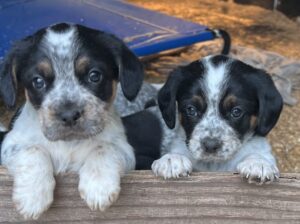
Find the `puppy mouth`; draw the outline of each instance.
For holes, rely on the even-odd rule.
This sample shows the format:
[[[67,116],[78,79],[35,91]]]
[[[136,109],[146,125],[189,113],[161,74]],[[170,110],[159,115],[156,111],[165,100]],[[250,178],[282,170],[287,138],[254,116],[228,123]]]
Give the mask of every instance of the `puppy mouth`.
[[[57,134],[53,135],[54,134],[48,133],[49,132],[44,133],[45,137],[50,141],[60,141],[58,140],[65,141],[82,140],[94,137],[95,136],[101,132],[102,130],[97,131],[99,132],[89,133],[71,132],[70,131],[68,132],[60,133],[58,136]]]
[[[223,162],[227,161],[232,157],[227,155],[222,155],[222,152],[217,152],[213,154],[205,152],[203,152],[201,160],[207,162]]]
[[[218,149],[214,152],[206,152],[201,146],[196,148],[197,149],[193,149],[188,146],[188,149],[193,157],[198,161],[207,162],[225,162],[233,158],[237,151],[235,150],[230,150],[230,149],[226,147]]]
[[[80,125],[71,126],[57,125],[51,125],[53,126],[43,128],[43,133],[46,138],[50,141],[59,141],[59,140],[63,141],[67,141],[80,140],[92,138],[100,133],[104,130],[104,125],[93,125],[88,127],[88,128],[80,126]]]

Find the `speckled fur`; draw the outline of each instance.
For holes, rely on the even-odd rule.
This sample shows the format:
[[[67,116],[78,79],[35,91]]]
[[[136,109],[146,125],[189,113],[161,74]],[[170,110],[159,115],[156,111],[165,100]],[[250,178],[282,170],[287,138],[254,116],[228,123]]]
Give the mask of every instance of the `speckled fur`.
[[[79,173],[79,183],[78,188],[80,195],[86,202],[91,209],[103,211],[117,199],[120,191],[120,179],[123,174],[135,168],[135,160],[133,150],[127,140],[122,122],[111,101],[115,93],[106,100],[102,100],[87,87],[81,84],[75,74],[74,61],[76,60],[78,48],[81,44],[77,36],[77,26],[63,24],[48,28],[43,35],[38,48],[47,58],[50,62],[55,75],[52,86],[46,93],[40,105],[36,106],[27,95],[27,100],[19,115],[15,120],[10,131],[3,140],[1,154],[2,164],[7,167],[9,172],[14,177],[13,200],[17,209],[26,219],[36,219],[52,204],[55,185],[54,175],[65,172],[71,171]],[[57,111],[60,106],[70,101],[78,107],[83,108],[84,113],[75,125],[64,125],[62,121],[57,115]],[[1,74],[1,78],[10,74]]]
[[[152,165],[152,169],[155,174],[167,178],[177,178],[180,176],[185,176],[192,171],[229,171],[238,172],[247,179],[249,183],[255,182],[261,184],[266,182],[273,181],[279,177],[279,173],[275,159],[271,152],[271,147],[266,138],[256,133],[251,125],[248,131],[242,136],[237,132],[221,114],[220,109],[221,100],[228,88],[229,77],[232,78],[230,73],[232,63],[241,63],[236,60],[228,58],[224,56],[211,56],[205,58],[198,62],[194,62],[193,66],[198,63],[202,63],[202,71],[199,71],[199,79],[191,81],[201,87],[207,106],[201,117],[195,125],[190,133],[186,134],[185,130],[178,118],[178,112],[176,112],[176,124],[174,129],[169,129],[163,121],[162,128],[164,132],[164,137],[162,145],[161,150],[161,158],[155,161]],[[219,140],[222,144],[215,153],[206,153],[201,143],[207,136]],[[159,97],[172,100],[172,94],[180,93],[180,89],[173,93],[167,91],[172,91],[177,84],[176,79],[181,83],[183,78],[177,76],[173,74],[171,77],[171,86],[163,87],[164,95]],[[279,116],[282,106],[282,99],[273,84],[269,83],[271,88],[267,91],[273,91],[278,104],[275,116]],[[161,112],[166,113],[163,109],[167,108],[165,100]],[[179,74],[184,77],[188,77],[186,73]],[[197,74],[198,70],[192,70],[193,74]],[[162,115],[155,114],[162,120]],[[191,73],[191,67],[186,70]],[[200,73],[204,71],[201,78]],[[217,59],[221,62],[216,63]],[[185,88],[190,88],[186,85]],[[255,70],[259,73],[261,71]]]

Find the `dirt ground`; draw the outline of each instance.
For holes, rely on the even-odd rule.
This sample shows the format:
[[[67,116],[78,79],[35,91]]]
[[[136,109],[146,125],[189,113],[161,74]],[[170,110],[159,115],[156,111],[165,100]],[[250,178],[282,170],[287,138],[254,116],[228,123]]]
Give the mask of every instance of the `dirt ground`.
[[[214,0],[154,0],[150,1],[144,0],[130,0],[130,2],[146,8],[162,12],[163,13],[206,25],[212,28],[221,28],[227,30],[231,35],[233,40],[233,44],[273,51],[288,57],[300,60],[300,25],[294,22],[279,12],[274,12],[255,6],[238,5],[230,1]],[[300,172],[300,103],[293,107],[285,106],[283,112],[277,125],[269,135],[269,139],[273,147],[281,172]],[[147,79],[152,81],[164,79],[167,74],[163,72],[164,70],[160,68],[161,73],[158,75],[154,68],[166,66],[162,63],[160,65],[159,58],[145,62],[147,75]],[[292,93],[300,102],[300,91],[298,90]],[[189,55],[183,54],[186,58]]]
[[[300,25],[292,21],[279,12],[273,12],[259,7],[239,5],[230,1],[214,0],[154,0],[150,1],[146,0],[128,0],[131,2],[140,6],[174,16],[206,25],[212,28],[221,28],[227,30],[231,35],[233,39],[233,44],[238,44],[243,46],[259,48],[276,52],[282,55],[300,60]],[[270,134],[269,138],[278,161],[281,172],[300,172],[300,103],[294,107],[285,106],[280,119],[277,125]],[[162,68],[166,65],[160,63],[159,58],[145,62],[147,76],[147,80],[155,81],[164,79],[167,75],[167,70],[160,69],[160,73],[155,72],[154,67],[158,67]],[[10,118],[12,113],[7,111],[2,105],[0,101],[0,121],[6,124]],[[292,94],[300,101],[300,91],[298,90]],[[183,57],[189,57],[190,50],[187,50]]]

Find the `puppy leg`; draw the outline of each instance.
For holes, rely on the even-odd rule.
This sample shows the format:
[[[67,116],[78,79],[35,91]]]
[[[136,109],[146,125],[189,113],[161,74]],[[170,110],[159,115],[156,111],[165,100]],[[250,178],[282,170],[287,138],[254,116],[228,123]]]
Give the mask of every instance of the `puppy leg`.
[[[103,211],[110,206],[113,202],[117,200],[120,190],[120,179],[125,169],[124,165],[124,161],[119,152],[115,148],[108,144],[102,147],[100,145],[96,150],[92,151],[81,168],[79,172],[79,189],[80,195],[87,203],[89,207],[93,210],[99,210]]]
[[[182,176],[188,176],[190,172],[191,174],[192,168],[192,164],[191,162],[186,156],[178,154],[172,153],[168,153],[163,156],[159,159],[154,161],[152,165],[152,170],[156,176],[161,176],[165,178],[166,179],[174,178],[178,178]]]
[[[5,164],[12,175],[14,179],[13,196],[13,200],[15,204],[17,210],[23,215],[25,219],[36,219],[45,211],[49,208],[53,200],[53,193],[55,186],[55,180],[53,176],[53,169],[50,157],[45,151],[38,147],[31,147],[26,149],[22,149],[16,154],[11,157]]]
[[[244,154],[243,159],[240,160],[237,165],[237,169],[241,176],[247,179],[249,183],[254,183],[261,184],[271,182],[279,178],[279,171],[277,167],[275,159],[271,152],[271,147],[265,138],[259,137],[260,138],[255,138],[245,146],[244,150],[243,148]]]
[[[156,176],[160,176],[166,178],[164,179],[174,178],[178,178],[181,176],[188,176],[192,171],[192,163],[188,157],[188,154],[186,146],[181,140],[180,138],[178,139],[174,139],[174,141],[171,146],[171,151],[168,153],[164,155],[159,159],[154,161],[152,165],[152,170]]]
[[[237,169],[242,177],[246,178],[247,179],[249,183],[253,183],[262,184],[268,182],[272,182],[276,179],[279,178],[279,171],[276,165],[277,164],[270,163],[270,162],[259,155],[251,155],[246,158],[240,163],[238,164]]]

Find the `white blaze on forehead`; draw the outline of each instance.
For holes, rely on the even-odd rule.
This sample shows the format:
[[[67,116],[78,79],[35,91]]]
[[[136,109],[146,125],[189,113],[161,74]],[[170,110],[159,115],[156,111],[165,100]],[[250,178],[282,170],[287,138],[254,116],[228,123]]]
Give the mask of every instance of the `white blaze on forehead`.
[[[50,105],[54,101],[60,102],[69,99],[74,99],[79,98],[79,96],[82,91],[82,86],[80,86],[75,74],[74,61],[77,55],[78,47],[79,43],[77,40],[77,31],[76,27],[72,26],[67,29],[58,32],[50,28],[47,29],[45,36],[43,40],[43,44],[44,50],[46,54],[51,62],[54,73],[55,78],[54,82],[53,87],[48,93],[44,103],[45,105],[48,100]]]
[[[222,64],[222,63],[217,66],[215,66],[209,61],[211,57],[207,57],[205,61],[206,71],[204,77],[205,87],[208,95],[208,99],[212,99],[217,100],[216,97],[218,97],[221,95],[223,86],[226,82],[227,75],[226,72],[226,64]]]
[[[70,55],[70,50],[71,52],[74,45],[76,35],[76,31],[74,27],[70,27],[70,28],[64,31],[60,32],[51,29],[47,29],[47,32],[45,36],[46,45],[48,49],[52,52],[62,56],[66,56]]]

